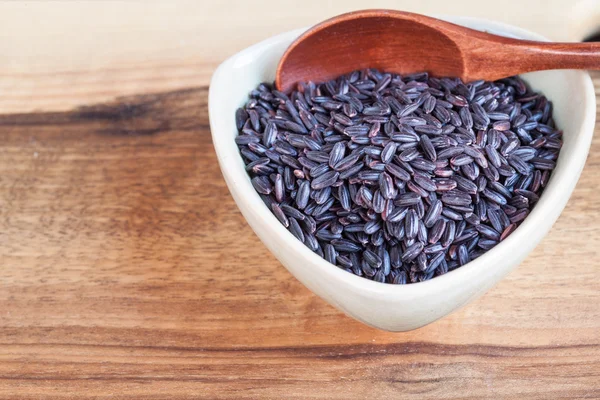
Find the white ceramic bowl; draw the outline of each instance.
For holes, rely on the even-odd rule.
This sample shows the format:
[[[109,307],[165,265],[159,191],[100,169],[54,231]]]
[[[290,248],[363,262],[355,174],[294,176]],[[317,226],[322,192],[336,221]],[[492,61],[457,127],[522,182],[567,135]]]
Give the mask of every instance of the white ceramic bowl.
[[[540,90],[554,102],[554,114],[557,125],[564,130],[564,144],[556,168],[544,193],[534,210],[513,234],[486,254],[462,267],[429,281],[406,285],[383,284],[358,277],[330,264],[307,248],[280,224],[254,190],[246,173],[234,139],[237,134],[234,118],[235,109],[244,104],[250,91],[263,81],[273,82],[277,63],[290,42],[305,30],[301,29],[276,36],[243,50],[221,64],[212,77],[209,98],[209,112],[212,137],[222,172],[232,195],[242,213],[256,234],[285,267],[300,281],[316,294],[350,316],[371,326],[390,331],[405,331],[424,326],[448,314],[483,294],[520,263],[548,232],[567,203],[583,168],[590,146],[596,116],[594,87],[588,74],[581,71],[547,71],[528,74],[522,77],[536,90]],[[449,21],[473,28],[512,37],[544,41],[542,36],[511,26],[477,19],[448,17]]]

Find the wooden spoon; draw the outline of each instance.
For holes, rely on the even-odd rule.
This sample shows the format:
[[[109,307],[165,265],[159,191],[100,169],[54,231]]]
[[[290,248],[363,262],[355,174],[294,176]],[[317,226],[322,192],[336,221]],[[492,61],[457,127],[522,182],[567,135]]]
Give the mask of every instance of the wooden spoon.
[[[383,71],[403,74],[414,72],[427,71],[436,76],[461,77],[465,82],[478,79],[493,80],[532,71],[551,69],[600,69],[600,43],[552,43],[512,39],[478,31],[422,15],[390,10],[365,10],[344,14],[327,20],[311,28],[292,43],[281,58],[276,73],[276,85],[279,90],[290,91],[297,82],[311,81],[322,82],[359,69],[376,68]]]

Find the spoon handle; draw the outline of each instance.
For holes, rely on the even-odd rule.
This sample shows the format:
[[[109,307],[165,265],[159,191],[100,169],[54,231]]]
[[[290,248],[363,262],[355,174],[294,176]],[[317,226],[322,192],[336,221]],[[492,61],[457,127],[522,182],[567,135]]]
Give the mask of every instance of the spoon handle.
[[[479,76],[489,80],[493,80],[512,75],[541,70],[562,69],[581,69],[600,70],[600,43],[557,43],[517,40],[510,38],[498,37],[493,41],[487,40],[484,46],[479,47],[477,41],[473,42],[472,53],[468,68],[471,76]]]

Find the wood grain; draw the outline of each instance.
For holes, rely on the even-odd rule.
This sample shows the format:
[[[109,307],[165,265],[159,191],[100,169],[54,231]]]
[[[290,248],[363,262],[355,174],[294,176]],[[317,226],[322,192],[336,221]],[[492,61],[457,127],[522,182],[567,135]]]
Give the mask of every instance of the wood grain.
[[[374,330],[346,317],[306,290],[271,256],[243,220],[227,190],[217,165],[208,127],[206,86],[170,92],[124,97],[109,103],[80,107],[65,113],[0,114],[0,399],[163,399],[258,399],[390,399],[551,399],[600,398],[600,269],[598,265],[600,242],[600,206],[596,198],[600,185],[600,141],[595,138],[583,175],[569,204],[550,234],[526,261],[488,294],[453,315],[417,331],[396,334]],[[600,87],[600,74],[595,74],[595,83]]]
[[[110,101],[118,96],[177,90],[208,84],[212,71],[226,58],[248,46],[282,32],[309,26],[339,14],[365,8],[395,9],[435,15],[459,15],[497,20],[538,32],[555,41],[577,41],[600,29],[600,3],[596,0],[526,0],[481,1],[477,0],[443,1],[439,0],[369,0],[347,0],[341,1],[303,0],[302,7],[285,6],[273,7],[273,0],[254,0],[202,1],[192,0],[146,1],[117,0],[93,1],[54,0],[50,1],[0,1],[0,112],[5,113],[69,110],[80,105]]]

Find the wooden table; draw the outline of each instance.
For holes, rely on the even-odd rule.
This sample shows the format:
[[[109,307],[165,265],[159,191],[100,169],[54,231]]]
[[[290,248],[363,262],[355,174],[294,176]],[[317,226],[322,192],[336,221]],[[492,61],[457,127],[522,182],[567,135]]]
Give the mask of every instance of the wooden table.
[[[207,87],[210,70],[223,58],[220,53],[189,59],[182,56],[148,59],[145,53],[121,55],[129,60],[116,66],[118,52],[113,47],[63,58],[49,56],[46,70],[43,61],[26,63],[38,42],[30,37],[32,48],[13,47],[14,63],[2,63],[0,113],[0,399],[95,398],[210,399],[315,399],[549,399],[600,398],[600,201],[600,140],[594,140],[587,164],[571,200],[552,231],[523,264],[485,296],[448,317],[422,329],[406,333],[389,333],[371,329],[341,314],[304,288],[269,254],[239,214],[221,176],[211,143],[207,111]],[[11,5],[0,22],[17,26],[13,17],[23,11]],[[284,23],[300,26],[310,19],[309,12]],[[60,35],[47,35],[48,46],[59,51]],[[62,28],[46,24],[38,7],[41,32]],[[236,48],[275,28],[236,41]],[[51,14],[65,9],[58,7],[44,11]],[[600,88],[600,74],[594,73],[595,82]],[[85,24],[66,17],[73,24]]]

